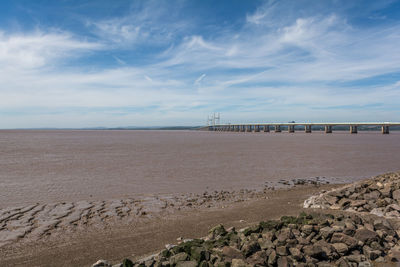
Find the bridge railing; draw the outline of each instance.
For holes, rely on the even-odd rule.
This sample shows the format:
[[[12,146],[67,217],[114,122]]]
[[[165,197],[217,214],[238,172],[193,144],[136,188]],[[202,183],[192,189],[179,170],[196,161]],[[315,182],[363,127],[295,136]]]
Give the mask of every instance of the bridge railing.
[[[252,123],[230,124],[223,124],[208,126],[208,131],[221,131],[244,132],[270,132],[270,129],[272,126],[275,132],[282,132],[282,126],[286,127],[289,133],[295,133],[295,126],[304,126],[304,131],[307,133],[312,133],[312,127],[320,126],[324,128],[325,133],[333,133],[333,126],[348,126],[350,133],[354,134],[358,133],[358,127],[363,126],[372,126],[381,127],[381,134],[389,134],[389,126],[400,126],[400,122],[358,122],[324,123],[311,123],[307,122],[295,123],[278,123]]]

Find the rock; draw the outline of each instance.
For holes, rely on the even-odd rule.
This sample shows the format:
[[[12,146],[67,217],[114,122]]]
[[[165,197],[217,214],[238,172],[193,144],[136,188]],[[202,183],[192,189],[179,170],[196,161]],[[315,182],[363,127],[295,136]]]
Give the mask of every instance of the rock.
[[[187,253],[183,252],[179,253],[173,256],[171,256],[170,261],[171,264],[177,264],[178,262],[185,261],[189,258]]]
[[[280,267],[289,267],[296,266],[292,263],[294,262],[289,258],[285,256],[281,257],[279,257],[277,261],[277,266]]]
[[[166,244],[165,247],[168,251],[169,250],[175,247],[176,247],[176,245],[168,244]]]
[[[347,259],[351,262],[359,263],[365,261],[366,259],[364,255],[348,255],[350,256],[346,256],[346,260]]]
[[[245,243],[242,247],[241,249],[244,255],[247,257],[259,250],[260,250],[260,246],[259,246],[258,242],[254,241],[250,241],[252,242]]]
[[[386,211],[391,211],[395,210],[396,211],[400,211],[400,206],[397,204],[391,204],[386,207]]]
[[[380,189],[380,194],[381,192],[382,197],[386,198],[390,198],[392,197],[391,193],[391,189],[390,186],[384,186],[384,188],[382,189]]]
[[[353,207],[359,207],[364,205],[368,202],[365,200],[353,200],[352,202],[351,200],[350,206]]]
[[[155,260],[153,259],[149,259],[145,261],[144,264],[146,267],[153,267],[153,266],[155,262]]]
[[[373,225],[376,230],[391,230],[393,229],[389,222],[387,220],[381,219],[376,219],[378,220],[374,220]]]
[[[325,201],[331,205],[334,205],[337,201],[338,200],[336,196],[332,196],[327,194],[328,195],[326,195],[323,197]]]
[[[399,189],[392,192],[392,198],[396,200],[400,200],[400,190]]]
[[[276,260],[277,256],[275,250],[273,250],[269,256],[268,259],[268,265],[273,265],[275,264],[277,259]]]
[[[305,255],[312,257],[319,260],[325,260],[327,259],[327,255],[325,251],[321,246],[317,245],[309,245],[303,247],[303,251]]]
[[[374,250],[367,246],[364,246],[363,249],[363,254],[368,258],[366,259],[373,260],[374,260],[381,256],[381,252],[378,250]]]
[[[337,266],[340,267],[352,267],[352,266],[348,260],[343,258],[340,258],[336,263]]]
[[[344,209],[348,208],[350,206],[351,202],[349,199],[345,198],[341,199],[338,203],[339,206]]]
[[[361,241],[365,243],[369,243],[378,239],[378,236],[376,232],[366,229],[360,228],[362,229],[357,229],[355,234],[354,237],[356,239]]]
[[[285,228],[284,230],[283,228],[277,236],[278,243],[285,243],[286,241],[286,240],[294,238],[294,236],[291,229],[289,228]]]
[[[231,267],[246,267],[246,263],[241,259],[232,259],[232,262]]]
[[[298,248],[292,247],[294,248],[289,248],[289,251],[293,258],[298,261],[302,260],[303,257],[301,252]]]
[[[258,243],[259,243],[261,249],[264,250],[269,249],[267,248],[272,248],[274,245],[272,241],[268,239],[263,238],[259,238],[261,239],[258,239]]]
[[[370,213],[380,217],[383,217],[384,215],[384,213],[382,209],[380,208],[375,208],[371,210]]]
[[[250,264],[254,265],[265,266],[266,264],[267,259],[268,261],[268,256],[266,251],[259,251],[255,253],[248,258],[247,257],[247,262]]]
[[[334,243],[344,243],[351,249],[357,246],[358,242],[356,239],[350,236],[346,235],[342,233],[335,233],[332,235],[331,242]]]
[[[348,246],[344,243],[335,243],[332,245],[335,249],[338,254],[343,255],[347,253],[348,251]]]
[[[364,199],[367,200],[372,200],[376,201],[380,196],[381,195],[379,191],[372,191],[371,193],[365,194],[364,195]]]
[[[240,259],[244,259],[244,257],[241,251],[233,247],[227,246],[226,246],[222,248],[222,255],[226,258],[230,260],[236,258]]]
[[[108,261],[104,260],[98,260],[97,262],[92,265],[92,267],[110,267],[112,266]]]
[[[371,263],[367,261],[362,261],[364,262],[359,262],[358,267],[372,267]]]
[[[332,227],[327,226],[322,228],[321,227],[320,232],[321,236],[325,239],[329,238],[335,231]]]
[[[311,234],[313,230],[313,226],[311,225],[303,225],[301,229],[301,231],[307,235],[310,235]]]
[[[287,254],[287,247],[285,246],[280,246],[276,247],[276,254],[280,256],[286,256]]]
[[[180,261],[182,262],[178,262],[176,265],[176,267],[197,267],[198,265],[196,261]]]
[[[200,262],[204,260],[208,260],[206,258],[206,253],[207,255],[209,260],[209,253],[202,247],[193,247],[191,248],[191,252],[190,254],[192,258],[198,262]]]
[[[212,228],[209,232],[211,235],[212,233],[213,238],[214,238],[219,235],[221,235],[221,236],[226,234],[227,232],[222,224],[220,224]]]
[[[132,267],[134,266],[133,262],[129,259],[124,259],[122,263],[122,267]]]
[[[261,226],[259,225],[254,225],[254,226],[246,228],[243,230],[243,234],[246,236],[250,235],[254,233],[259,233],[261,229]]]
[[[398,218],[400,217],[400,213],[398,211],[394,210],[393,211],[387,212],[386,211],[386,215],[385,213],[386,217],[391,218]]]

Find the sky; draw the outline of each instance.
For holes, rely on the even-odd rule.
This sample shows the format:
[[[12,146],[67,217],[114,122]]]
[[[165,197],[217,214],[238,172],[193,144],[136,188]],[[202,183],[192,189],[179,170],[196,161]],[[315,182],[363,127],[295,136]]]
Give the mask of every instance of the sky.
[[[269,122],[287,122],[400,121],[400,1],[385,0],[375,1],[320,0],[308,1],[210,0],[164,1],[138,0],[132,1],[114,0],[73,1],[69,0],[1,0],[0,5],[0,129],[52,127],[64,128],[91,127],[205,125],[207,116],[220,111],[222,123]]]

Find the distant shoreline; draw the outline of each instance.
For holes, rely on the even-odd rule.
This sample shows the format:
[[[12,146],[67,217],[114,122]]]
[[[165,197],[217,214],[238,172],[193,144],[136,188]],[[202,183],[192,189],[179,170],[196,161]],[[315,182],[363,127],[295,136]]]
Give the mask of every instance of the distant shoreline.
[[[36,128],[6,128],[0,129],[0,131],[5,130],[66,130],[64,131],[73,130],[86,130],[90,131],[95,130],[106,130],[104,131],[111,130],[196,130],[205,129],[209,126],[157,126],[145,127],[137,126],[139,127],[133,126],[125,126],[127,127],[121,126],[123,127],[95,127],[73,128],[40,127]],[[370,132],[381,131],[380,127],[376,126],[377,127],[369,126],[359,126],[358,131],[366,132]],[[348,127],[340,126],[334,126],[333,129],[335,131],[348,131]],[[324,131],[324,127],[313,126],[312,131]],[[391,126],[389,131],[400,131],[400,126]],[[295,126],[294,129],[299,132],[304,131],[304,127],[299,126]],[[282,131],[287,130],[287,127],[283,126],[281,127]]]

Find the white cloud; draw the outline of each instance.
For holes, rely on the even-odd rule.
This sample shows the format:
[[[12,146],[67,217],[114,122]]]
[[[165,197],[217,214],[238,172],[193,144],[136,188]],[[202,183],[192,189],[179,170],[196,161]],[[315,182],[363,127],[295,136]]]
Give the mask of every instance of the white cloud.
[[[194,83],[195,85],[199,85],[202,80],[206,77],[206,74],[203,74],[197,78]]]
[[[64,32],[54,32],[46,33],[39,31],[29,34],[16,34],[8,35],[0,31],[0,65],[1,65],[0,69],[7,67],[9,68],[24,69],[43,67],[49,64],[53,64],[55,60],[72,56],[78,56],[82,53],[87,51],[101,49],[101,45],[97,43],[93,43],[83,40],[74,39],[71,34]]]

